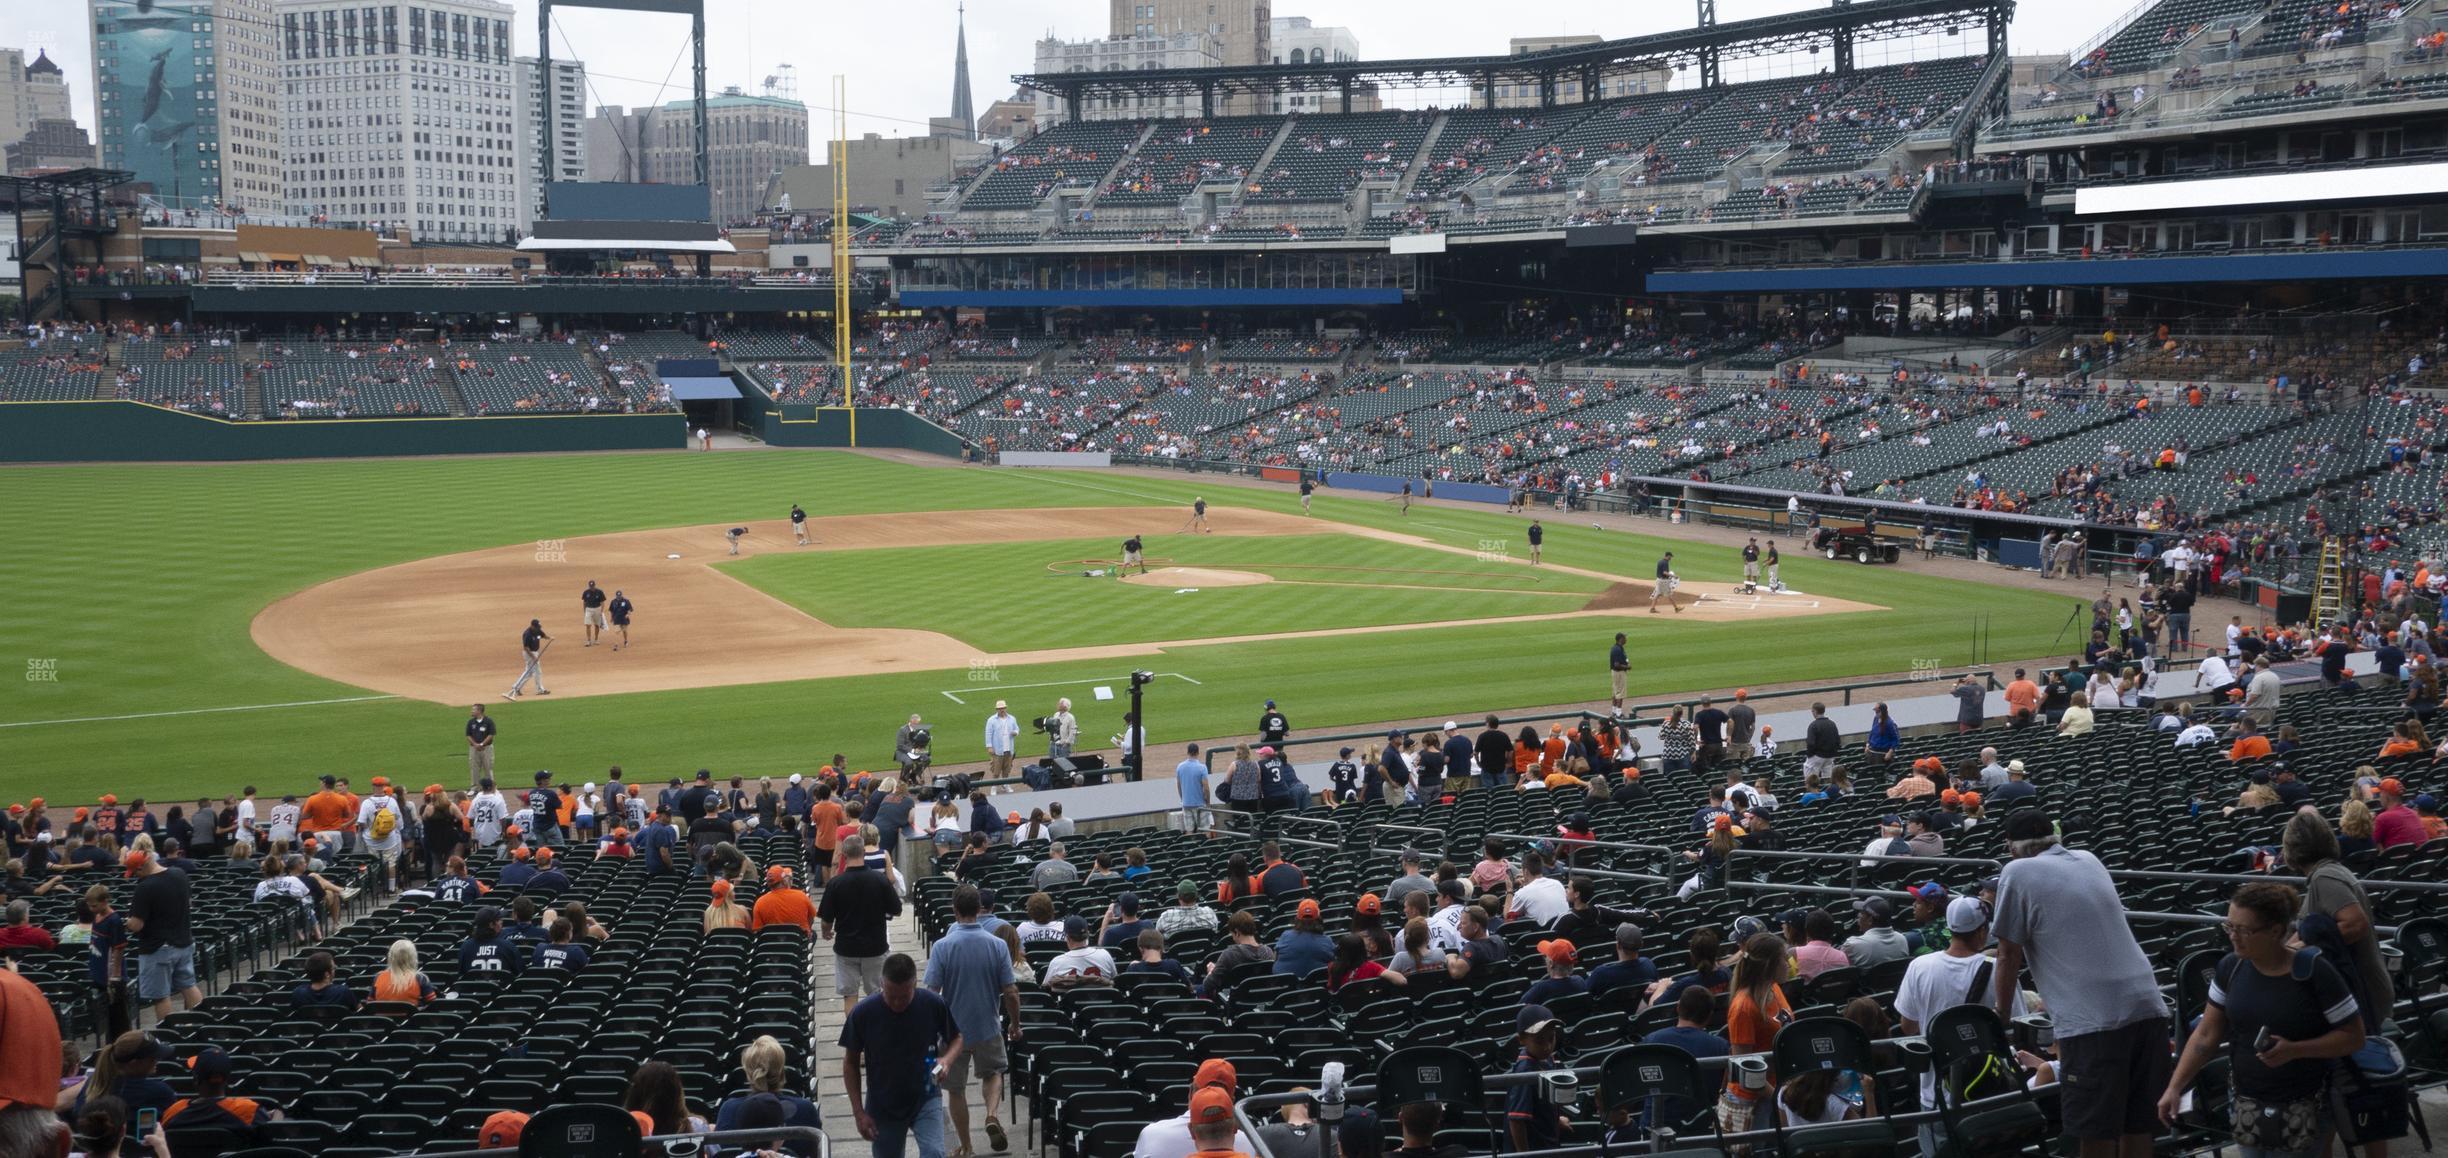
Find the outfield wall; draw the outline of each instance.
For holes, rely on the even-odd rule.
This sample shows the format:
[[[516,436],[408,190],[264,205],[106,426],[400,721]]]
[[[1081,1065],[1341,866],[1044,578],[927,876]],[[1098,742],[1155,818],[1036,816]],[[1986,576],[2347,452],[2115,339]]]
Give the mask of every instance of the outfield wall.
[[[799,447],[852,447],[906,449],[956,458],[964,458],[967,447],[957,435],[902,409],[871,407],[847,408],[788,404],[765,410],[760,434],[769,445]]]
[[[687,443],[687,423],[678,413],[456,418],[448,417],[233,421],[129,401],[0,402],[0,462],[221,461],[416,455],[679,449]]]

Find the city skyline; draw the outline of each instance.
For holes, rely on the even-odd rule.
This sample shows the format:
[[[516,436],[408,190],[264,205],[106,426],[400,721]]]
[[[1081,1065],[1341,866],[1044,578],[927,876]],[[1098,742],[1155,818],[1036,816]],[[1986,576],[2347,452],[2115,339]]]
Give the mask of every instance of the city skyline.
[[[849,131],[921,137],[954,103],[948,67],[954,53],[959,0],[928,0],[887,10],[833,9],[820,19],[790,0],[708,0],[708,91],[735,85],[753,95],[781,64],[794,65],[810,115],[820,129],[830,122],[829,78],[838,72],[848,76]],[[1274,14],[1351,28],[1371,59],[1501,53],[1511,37],[1579,34],[1624,37],[1689,27],[1694,13],[1685,5],[1613,6],[1578,0],[1521,0],[1500,23],[1487,21],[1482,9],[1452,0],[1422,0],[1397,10],[1359,0],[1277,0]],[[683,18],[570,8],[556,10],[553,57],[583,61],[588,71],[587,106],[661,104],[688,94]],[[1011,93],[1010,76],[1032,70],[1039,38],[1102,39],[1109,29],[1106,0],[974,4],[965,12],[974,101],[980,108]],[[33,4],[0,5],[0,45],[47,53],[67,73],[76,123],[95,130],[95,74],[86,0],[43,0]],[[2053,5],[2022,5],[2010,31],[2010,49],[2018,54],[2068,51],[2131,7],[2128,0],[2077,0]],[[1825,0],[1721,0],[1719,19],[1730,21],[1824,6]],[[511,21],[516,55],[535,55],[535,0],[513,0],[518,13]],[[1388,105],[1415,103],[1404,93],[1388,93]]]

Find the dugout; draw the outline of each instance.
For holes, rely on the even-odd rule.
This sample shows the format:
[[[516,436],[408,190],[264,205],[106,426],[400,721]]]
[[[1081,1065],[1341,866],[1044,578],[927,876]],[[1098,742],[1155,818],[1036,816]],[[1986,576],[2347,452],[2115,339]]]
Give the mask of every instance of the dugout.
[[[746,430],[750,411],[739,385],[721,370],[718,361],[711,359],[663,359],[656,362],[656,374],[693,430],[701,427],[710,431]]]

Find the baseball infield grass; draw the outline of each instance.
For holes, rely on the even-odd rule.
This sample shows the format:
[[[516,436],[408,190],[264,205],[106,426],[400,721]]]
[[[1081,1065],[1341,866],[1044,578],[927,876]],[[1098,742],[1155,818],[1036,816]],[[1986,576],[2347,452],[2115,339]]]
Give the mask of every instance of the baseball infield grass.
[[[1145,537],[1149,565],[1222,569],[1267,575],[1272,583],[1191,590],[1083,577],[1080,561],[1115,558],[1113,542],[1073,540],[762,556],[721,568],[836,627],[931,628],[985,651],[1012,652],[1086,645],[1232,637],[1304,630],[1440,622],[1575,611],[1608,585],[1602,580],[1349,535],[1319,534],[1277,538],[1183,535]],[[979,599],[980,576],[996,576],[992,598]]]
[[[1209,487],[1192,478],[924,467],[831,452],[673,453],[340,462],[11,468],[0,477],[0,799],[88,800],[106,790],[168,802],[255,785],[276,794],[324,772],[457,783],[464,779],[463,707],[394,699],[287,668],[253,646],[248,623],[273,599],[355,571],[460,551],[604,532],[778,517],[796,500],[815,516],[936,510],[1210,503],[1298,512],[1293,490]],[[1402,630],[1357,636],[1190,646],[1145,659],[906,673],[498,705],[500,768],[594,774],[617,762],[634,778],[710,769],[748,775],[811,770],[836,751],[869,768],[888,763],[891,731],[913,709],[938,724],[942,759],[980,759],[978,693],[996,688],[1028,716],[1071,694],[1092,739],[1118,731],[1123,702],[1086,700],[1086,689],[1142,666],[1198,681],[1161,681],[1149,705],[1151,744],[1234,734],[1250,728],[1264,698],[1280,699],[1299,732],[1424,715],[1465,715],[1604,697],[1604,654],[1613,630],[1633,633],[1637,699],[1748,682],[1819,680],[1966,662],[1972,613],[1988,614],[1993,655],[2044,655],[2070,599],[1792,555],[1783,566],[1791,588],[1893,610],[1729,625],[1643,615]],[[1007,633],[981,647],[1057,646],[1493,615],[1523,603],[1567,611],[1585,596],[1391,589],[1380,577],[1345,585],[1274,584],[1175,596],[1170,589],[1049,577],[1045,563],[1114,554],[1112,543],[1030,543],[949,548],[941,566],[907,566],[923,550],[821,553],[811,574],[750,559],[739,573],[820,615],[872,615],[957,635]],[[1298,565],[1361,559],[1469,573],[1473,559],[1334,534],[1335,522],[1405,531],[1466,549],[1522,551],[1523,516],[1392,504],[1322,493],[1315,502],[1319,534],[1278,540],[1162,535],[1149,542],[1150,557],[1293,577]],[[1556,516],[1548,520],[1548,561],[1639,577],[1670,547],[1685,579],[1731,581],[1739,569],[1731,551],[1608,530]]]

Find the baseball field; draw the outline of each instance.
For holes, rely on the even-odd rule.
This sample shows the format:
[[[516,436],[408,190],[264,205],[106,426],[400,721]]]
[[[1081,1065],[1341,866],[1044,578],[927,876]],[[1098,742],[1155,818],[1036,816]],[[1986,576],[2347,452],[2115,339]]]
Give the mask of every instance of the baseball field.
[[[322,773],[464,783],[467,704],[482,699],[500,722],[498,769],[661,777],[707,767],[724,776],[811,771],[836,751],[861,768],[888,765],[893,729],[914,710],[938,726],[938,760],[981,759],[978,722],[998,697],[1025,718],[1072,697],[1086,748],[1120,730],[1128,671],[1150,669],[1150,744],[1242,733],[1271,696],[1303,731],[1603,699],[1611,634],[1631,633],[1636,699],[1741,683],[1823,680],[1967,661],[1970,615],[1989,615],[1992,655],[2043,655],[2067,616],[2064,597],[1788,554],[1784,596],[1738,595],[1734,552],[1645,536],[1546,511],[1543,562],[1529,561],[1528,516],[1394,503],[1321,491],[1307,516],[1290,486],[1254,489],[1182,477],[924,465],[844,452],[768,451],[285,463],[18,468],[0,472],[0,688],[0,799],[217,796],[251,783],[275,793]],[[590,578],[637,604],[629,647],[583,647],[578,593]],[[542,665],[552,696],[503,700],[522,663],[516,637],[532,616],[556,637]],[[1676,549],[1684,614],[1647,615],[1650,575],[1664,550]],[[1147,573],[1113,574],[1128,536],[1144,539]],[[807,511],[814,544],[798,546],[784,517],[794,501]],[[1187,528],[1194,496],[1213,504],[1207,532]]]

